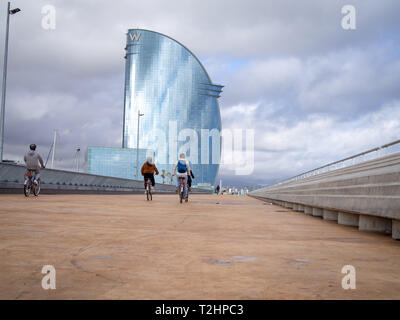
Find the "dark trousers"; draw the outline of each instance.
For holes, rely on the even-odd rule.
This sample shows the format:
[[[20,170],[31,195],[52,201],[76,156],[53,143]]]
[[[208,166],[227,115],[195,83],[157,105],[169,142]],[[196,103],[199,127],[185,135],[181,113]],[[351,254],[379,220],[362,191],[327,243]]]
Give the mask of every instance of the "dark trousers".
[[[188,187],[191,188],[192,183],[192,179],[190,175],[188,175],[188,179],[187,184],[188,182]]]
[[[154,188],[155,184],[154,174],[146,173],[144,173],[144,183],[145,181],[144,185],[146,188],[146,180],[150,179],[151,183]]]

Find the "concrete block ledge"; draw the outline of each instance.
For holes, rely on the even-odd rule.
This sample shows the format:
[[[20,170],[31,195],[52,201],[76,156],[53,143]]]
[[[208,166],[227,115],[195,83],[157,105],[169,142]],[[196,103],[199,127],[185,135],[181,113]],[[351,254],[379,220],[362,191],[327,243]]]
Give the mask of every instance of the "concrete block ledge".
[[[349,213],[339,212],[338,215],[338,223],[343,225],[359,227],[359,215],[357,214],[353,214]]]
[[[396,240],[400,240],[400,220],[392,220],[392,238]]]
[[[328,220],[337,221],[338,219],[338,212],[330,210],[324,209],[323,210],[323,218],[324,220]]]
[[[293,210],[320,217],[326,220],[334,220],[343,225],[358,226],[359,230],[391,233],[394,239],[400,239],[400,153],[396,153],[342,168],[300,179],[268,186],[251,192],[248,195],[260,198],[274,199],[293,204]]]
[[[319,208],[313,208],[312,215],[318,217],[323,217],[323,209]]]
[[[380,232],[388,234],[392,234],[392,221],[393,220],[384,218],[376,217],[372,216],[360,215],[359,220],[359,230],[362,231],[367,231]]]
[[[304,213],[310,215],[312,215],[313,209],[312,207],[306,206],[304,208]]]

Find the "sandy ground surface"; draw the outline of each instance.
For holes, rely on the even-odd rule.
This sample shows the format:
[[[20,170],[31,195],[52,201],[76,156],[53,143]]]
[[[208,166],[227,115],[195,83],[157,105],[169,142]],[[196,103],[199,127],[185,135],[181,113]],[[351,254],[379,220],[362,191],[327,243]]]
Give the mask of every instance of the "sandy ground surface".
[[[247,197],[204,195],[193,195],[188,204],[179,204],[176,195],[155,195],[152,202],[146,202],[143,195],[43,195],[27,198],[22,195],[0,195],[0,299],[400,299],[400,242],[392,240],[390,236],[366,232],[272,205]],[[56,290],[43,290],[41,284],[43,276],[41,270],[44,265],[53,265],[56,270]],[[341,285],[344,276],[341,272],[342,267],[349,264],[356,268],[356,290],[344,290]]]

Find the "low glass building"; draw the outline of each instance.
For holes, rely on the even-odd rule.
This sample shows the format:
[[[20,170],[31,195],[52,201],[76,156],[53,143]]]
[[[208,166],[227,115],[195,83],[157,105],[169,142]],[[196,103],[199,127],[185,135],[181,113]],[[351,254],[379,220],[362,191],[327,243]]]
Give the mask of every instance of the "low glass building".
[[[136,173],[137,149],[101,147],[88,147],[87,152],[87,173],[106,176],[130,179],[136,179]],[[147,156],[153,156],[153,150],[143,149],[139,149],[139,172],[138,170],[139,179],[142,179],[140,171],[142,165],[146,160]]]
[[[155,162],[160,171],[167,175],[171,173],[180,152],[186,153],[195,177],[193,184],[214,185],[219,167],[221,147],[220,142],[221,121],[218,100],[223,86],[213,84],[203,65],[191,51],[175,40],[165,35],[152,31],[140,29],[129,29],[127,35],[125,81],[125,97],[123,127],[123,148],[136,148],[138,133],[141,148],[155,150]],[[162,182],[168,179],[157,176],[155,181]]]

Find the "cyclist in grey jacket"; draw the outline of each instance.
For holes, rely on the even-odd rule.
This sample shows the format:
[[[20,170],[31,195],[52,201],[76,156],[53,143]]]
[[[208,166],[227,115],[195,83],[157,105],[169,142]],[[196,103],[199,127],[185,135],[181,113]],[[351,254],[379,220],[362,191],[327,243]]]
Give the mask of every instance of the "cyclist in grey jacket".
[[[28,174],[30,170],[35,172],[35,178],[34,183],[37,184],[37,180],[41,179],[40,178],[40,167],[45,169],[45,166],[42,157],[35,151],[36,149],[36,145],[31,143],[30,147],[30,151],[24,155],[24,160],[26,164],[27,172]]]

